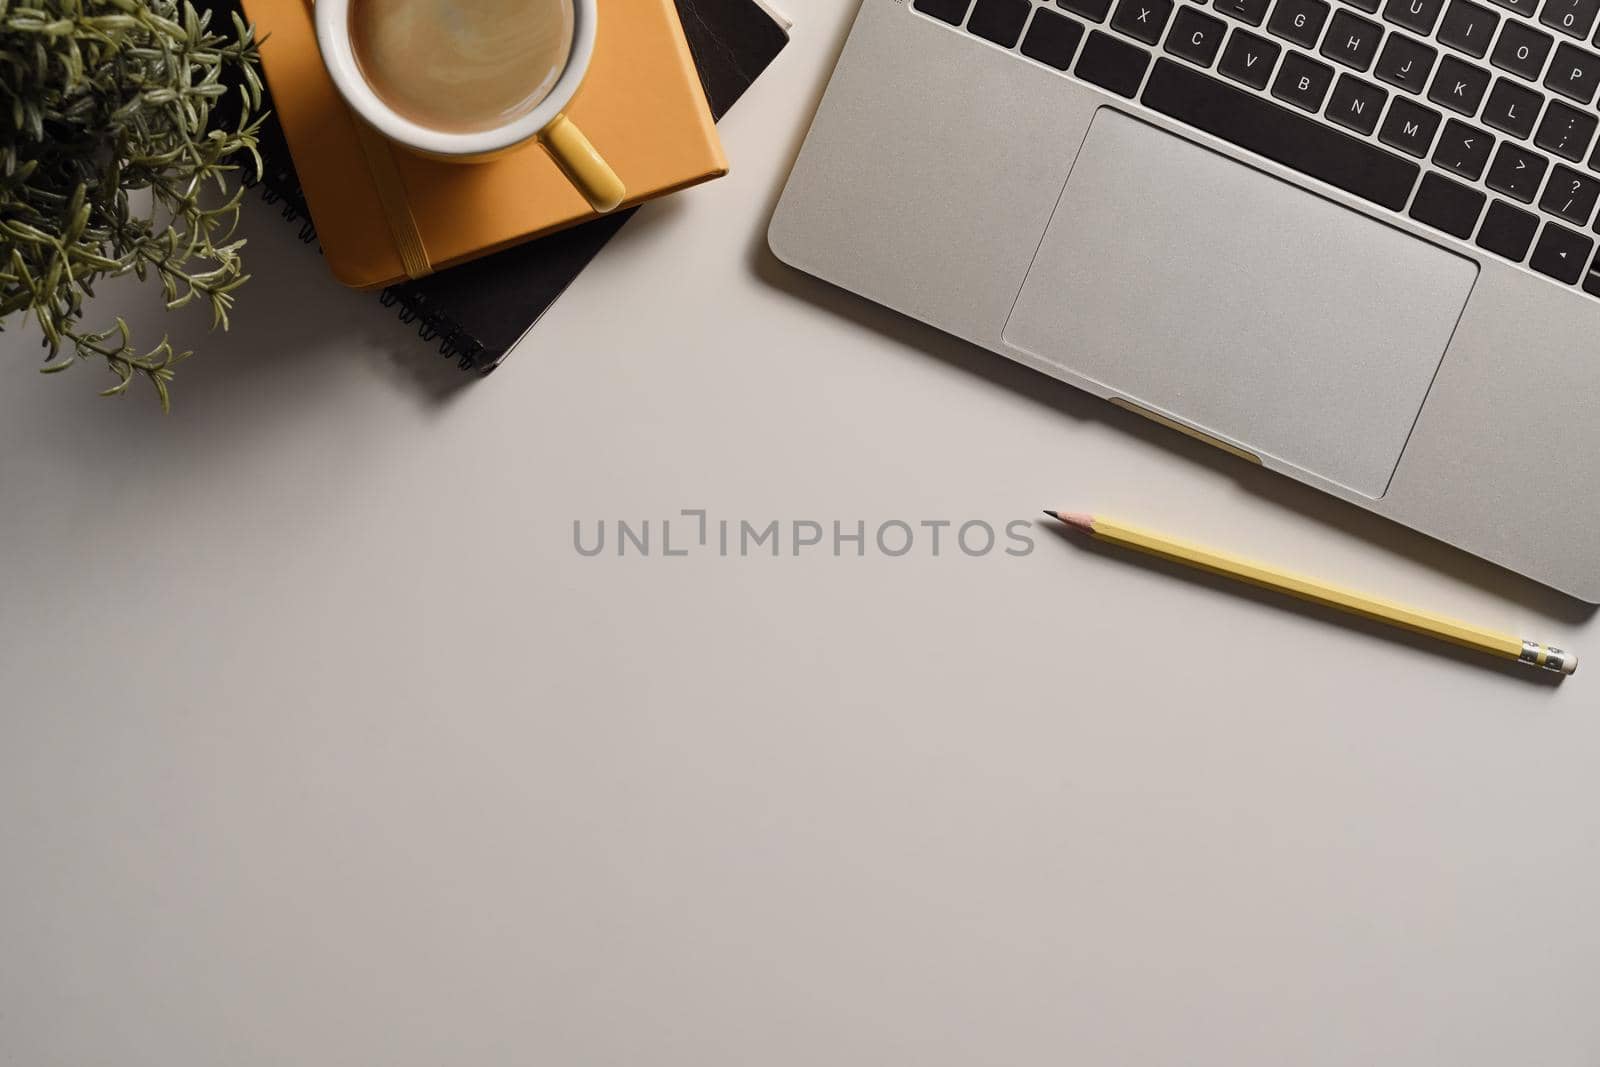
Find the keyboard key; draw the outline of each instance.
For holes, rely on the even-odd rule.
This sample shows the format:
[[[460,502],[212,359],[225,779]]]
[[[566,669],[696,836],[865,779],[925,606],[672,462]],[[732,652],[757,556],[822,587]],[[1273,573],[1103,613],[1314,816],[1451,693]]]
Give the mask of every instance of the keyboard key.
[[[1554,169],[1539,205],[1542,210],[1581,227],[1588,224],[1600,195],[1600,180],[1558,164]]]
[[[1281,49],[1279,45],[1250,33],[1237,29],[1229,36],[1218,70],[1224,75],[1257,89],[1265,89]]]
[[[1397,87],[1416,93],[1422,93],[1437,55],[1436,50],[1395,31],[1389,35],[1378,61],[1375,73],[1380,80]]]
[[[1041,7],[1036,13],[1021,44],[1022,54],[1063,71],[1069,68],[1074,53],[1084,33],[1080,23]]]
[[[1492,75],[1481,68],[1470,65],[1447,54],[1440,63],[1428,93],[1428,99],[1466,116],[1473,115],[1482,101]]]
[[[1581,103],[1588,104],[1595,94],[1600,68],[1600,57],[1563,42],[1558,47],[1544,81],[1547,87]]]
[[[1418,165],[1338,130],[1170,60],[1158,59],[1141,99],[1145,106],[1390,210],[1403,209],[1419,172]]]
[[[1383,13],[1384,19],[1420,35],[1425,36],[1430,35],[1446,0],[1387,0]]]
[[[1013,47],[1019,39],[1031,9],[1030,0],[977,0],[966,26],[969,32],[1007,48]]]
[[[1311,112],[1319,111],[1332,80],[1333,72],[1331,68],[1291,50],[1286,56],[1272,87],[1272,95]]]
[[[1343,10],[1335,14],[1321,49],[1321,54],[1336,61],[1364,72],[1370,67],[1376,55],[1383,30],[1379,25]]]
[[[1377,126],[1379,117],[1388,94],[1378,87],[1362,81],[1349,74],[1341,74],[1335,87],[1326,112],[1327,117],[1332,121],[1363,135],[1371,134]]]
[[[912,7],[918,11],[950,24],[958,26],[962,23],[971,0],[914,0]]]
[[[1393,102],[1379,132],[1379,139],[1384,143],[1419,158],[1426,155],[1441,121],[1441,115],[1437,112],[1414,103],[1398,96]]]
[[[1580,39],[1586,38],[1600,13],[1600,0],[1547,0],[1538,19],[1542,24]]]
[[[1459,238],[1469,238],[1472,233],[1486,198],[1484,194],[1464,185],[1430,172],[1424,175],[1409,213],[1412,218]]]
[[[1376,13],[1380,6],[1380,0],[1343,0],[1341,1],[1368,13]]]
[[[1550,101],[1533,141],[1537,146],[1572,161],[1577,161],[1582,159],[1600,121],[1595,116],[1577,110],[1559,101]]]
[[[1589,272],[1585,275],[1582,286],[1584,291],[1592,295],[1600,296],[1600,254],[1590,266]]]
[[[1465,0],[1452,0],[1436,35],[1442,44],[1476,58],[1481,58],[1487,53],[1490,41],[1500,21],[1498,14]]]
[[[1173,8],[1173,0],[1121,0],[1112,16],[1110,25],[1115,29],[1134,37],[1147,44],[1155,44],[1160,39]]]
[[[1226,24],[1221,20],[1208,15],[1189,5],[1185,5],[1180,9],[1167,38],[1165,47],[1167,51],[1202,66],[1209,66],[1216,57],[1226,31]]]
[[[1490,58],[1494,65],[1530,81],[1537,80],[1553,43],[1553,38],[1519,22],[1508,22],[1494,48]]]
[[[1145,51],[1095,29],[1090,33],[1075,67],[1075,74],[1084,80],[1130,99],[1135,96],[1151,57]]]
[[[1538,0],[1491,0],[1497,5],[1528,17],[1532,17],[1537,7]]]
[[[1110,9],[1112,0],[1057,0],[1059,6],[1093,22],[1103,22]]]
[[[1509,143],[1502,143],[1489,170],[1486,181],[1489,188],[1525,203],[1533,203],[1549,164],[1545,158]]]
[[[1493,135],[1455,119],[1451,119],[1446,124],[1432,157],[1434,163],[1462,177],[1476,181],[1481,175],[1489,160],[1494,141]]]
[[[1219,12],[1241,20],[1253,26],[1259,26],[1266,13],[1269,0],[1215,0],[1214,7]]]
[[[1486,125],[1520,138],[1527,138],[1532,131],[1544,101],[1540,94],[1505,77],[1497,79],[1485,106],[1482,118]]]
[[[1268,32],[1307,49],[1314,47],[1329,14],[1329,5],[1321,0],[1278,0],[1267,25]]]
[[[1478,234],[1476,242],[1479,246],[1515,262],[1521,262],[1533,241],[1538,225],[1538,217],[1534,214],[1515,207],[1500,200],[1494,200],[1490,204]]]
[[[1547,222],[1536,244],[1529,264],[1534,270],[1569,284],[1576,282],[1583,273],[1593,246],[1593,240],[1553,222]]]

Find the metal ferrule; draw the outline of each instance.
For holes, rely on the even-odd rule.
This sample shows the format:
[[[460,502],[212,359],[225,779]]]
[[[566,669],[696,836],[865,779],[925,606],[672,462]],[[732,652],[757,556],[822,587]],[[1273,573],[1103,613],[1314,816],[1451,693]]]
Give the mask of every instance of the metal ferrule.
[[[1560,673],[1569,673],[1569,663],[1573,657],[1564,650],[1524,640],[1519,660],[1530,665]]]

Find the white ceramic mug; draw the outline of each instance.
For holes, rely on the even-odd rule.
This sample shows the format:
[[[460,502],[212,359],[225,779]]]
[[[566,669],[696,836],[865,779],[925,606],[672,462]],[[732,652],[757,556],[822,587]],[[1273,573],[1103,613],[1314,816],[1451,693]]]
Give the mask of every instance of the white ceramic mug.
[[[351,0],[317,0],[314,8],[316,35],[325,65],[337,89],[359,118],[394,142],[429,157],[460,162],[482,161],[535,138],[542,144],[575,187],[598,212],[614,210],[625,197],[625,188],[615,173],[575,124],[563,114],[587,73],[596,40],[599,0],[574,0],[574,35],[566,66],[548,94],[533,109],[497,127],[473,132],[448,132],[420,125],[388,107],[366,81],[357,63],[352,46],[349,24]]]

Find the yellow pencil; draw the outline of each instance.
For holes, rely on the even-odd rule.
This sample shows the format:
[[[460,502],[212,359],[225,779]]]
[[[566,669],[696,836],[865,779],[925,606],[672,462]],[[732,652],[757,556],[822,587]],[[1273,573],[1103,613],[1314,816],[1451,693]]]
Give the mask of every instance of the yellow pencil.
[[[1291,574],[1198,546],[1170,539],[1098,516],[1048,510],[1044,513],[1069,526],[1087,532],[1095,538],[1330,607],[1532,666],[1568,675],[1575,673],[1578,657],[1572,653],[1507,634],[1499,633],[1339,588],[1305,577]]]

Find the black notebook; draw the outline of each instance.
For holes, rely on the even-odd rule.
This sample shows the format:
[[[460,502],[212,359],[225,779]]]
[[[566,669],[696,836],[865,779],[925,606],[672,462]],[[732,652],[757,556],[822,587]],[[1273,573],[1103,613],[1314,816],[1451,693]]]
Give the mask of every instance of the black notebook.
[[[383,291],[377,299],[397,309],[401,322],[416,325],[419,335],[466,371],[488,372],[500,363],[512,347],[548,309],[637,208],[633,207]],[[675,0],[683,30],[714,117],[720,119],[788,43],[787,25],[757,0]],[[281,204],[285,219],[300,226],[301,239],[314,243],[315,231],[280,127],[270,115],[261,130],[262,194],[268,202]],[[196,0],[199,7],[213,9],[213,19],[227,20],[238,7],[230,0]]]

